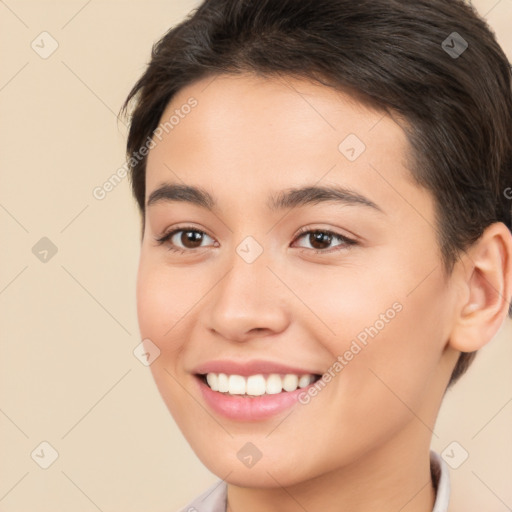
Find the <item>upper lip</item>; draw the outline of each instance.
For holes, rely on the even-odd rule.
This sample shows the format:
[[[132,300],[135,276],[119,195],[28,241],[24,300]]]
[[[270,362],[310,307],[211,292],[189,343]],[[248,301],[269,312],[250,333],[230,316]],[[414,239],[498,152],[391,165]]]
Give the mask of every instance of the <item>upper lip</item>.
[[[310,374],[317,375],[320,373],[307,369],[290,366],[275,362],[263,360],[254,360],[242,362],[231,360],[216,360],[203,363],[199,365],[192,370],[194,374],[223,373],[230,375],[248,376],[258,374],[290,374],[303,375]]]

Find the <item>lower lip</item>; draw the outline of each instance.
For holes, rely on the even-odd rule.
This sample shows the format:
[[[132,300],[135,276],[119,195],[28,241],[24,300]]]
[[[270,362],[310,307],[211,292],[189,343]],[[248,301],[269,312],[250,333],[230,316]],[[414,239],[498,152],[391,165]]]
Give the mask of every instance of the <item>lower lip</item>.
[[[202,396],[209,406],[217,413],[231,419],[241,421],[255,421],[267,419],[280,413],[290,408],[297,403],[301,393],[307,392],[308,388],[314,385],[313,383],[304,388],[299,388],[292,392],[283,392],[276,394],[256,396],[254,397],[231,395],[214,391],[198,377],[196,376]]]

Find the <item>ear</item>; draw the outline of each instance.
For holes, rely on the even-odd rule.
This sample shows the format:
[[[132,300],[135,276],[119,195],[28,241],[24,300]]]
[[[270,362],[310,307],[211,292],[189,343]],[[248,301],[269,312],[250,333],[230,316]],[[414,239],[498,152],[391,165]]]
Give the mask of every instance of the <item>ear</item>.
[[[490,225],[476,242],[465,252],[460,261],[455,265],[460,267],[456,277],[459,282],[462,291],[457,311],[457,315],[450,339],[450,346],[456,350],[463,352],[470,352],[478,350],[491,341],[507,316],[512,298],[512,235],[507,227],[501,222]]]

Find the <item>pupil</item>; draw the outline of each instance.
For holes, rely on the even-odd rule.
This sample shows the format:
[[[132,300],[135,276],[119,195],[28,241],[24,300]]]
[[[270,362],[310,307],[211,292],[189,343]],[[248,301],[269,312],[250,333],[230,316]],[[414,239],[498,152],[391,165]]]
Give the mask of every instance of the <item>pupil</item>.
[[[324,233],[312,233],[310,236],[310,242],[313,247],[317,249],[320,249],[325,248],[329,246],[331,242],[331,235]]]
[[[184,246],[188,248],[194,248],[200,246],[202,239],[202,234],[198,232],[194,231],[190,231],[186,232],[183,232],[181,236],[181,241]]]

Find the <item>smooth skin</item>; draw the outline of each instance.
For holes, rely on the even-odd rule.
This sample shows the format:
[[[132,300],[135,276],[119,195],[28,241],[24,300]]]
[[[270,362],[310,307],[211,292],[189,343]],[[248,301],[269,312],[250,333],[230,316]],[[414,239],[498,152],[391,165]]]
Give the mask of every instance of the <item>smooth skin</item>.
[[[365,106],[353,97],[327,87],[292,77],[265,78],[248,75],[208,77],[179,91],[161,118],[166,120],[192,96],[199,102],[148,154],[145,199],[165,183],[194,186],[208,192],[216,202],[212,209],[183,200],[157,201],[146,209],[137,286],[138,317],[142,338],[149,338],[162,352],[150,367],[161,395],[191,447],[211,471],[228,482],[229,511],[251,512],[333,511],[431,512],[435,497],[430,478],[429,447],[438,409],[460,351],[478,350],[493,338],[506,316],[512,288],[512,236],[502,223],[491,224],[479,241],[462,256],[449,276],[444,268],[435,228],[435,209],[432,195],[415,183],[408,167],[409,146],[403,130],[389,115]],[[231,421],[211,411],[202,399],[193,370],[200,363],[222,359],[241,361],[263,359],[324,373],[364,329],[371,326],[396,302],[403,308],[307,405],[298,404],[271,419],[255,422]],[[322,201],[277,211],[269,207],[269,198],[302,186],[341,186],[376,205]],[[352,163],[338,148],[347,135],[354,134],[367,146],[364,152]],[[249,265],[235,249],[249,235],[264,249],[262,255]],[[247,442],[255,444],[263,457],[250,469],[236,455]],[[185,229],[160,245],[156,240],[177,228]],[[319,240],[301,230],[328,231]],[[204,232],[191,239],[190,229]]]

